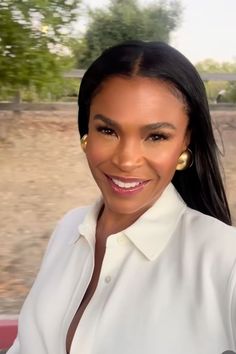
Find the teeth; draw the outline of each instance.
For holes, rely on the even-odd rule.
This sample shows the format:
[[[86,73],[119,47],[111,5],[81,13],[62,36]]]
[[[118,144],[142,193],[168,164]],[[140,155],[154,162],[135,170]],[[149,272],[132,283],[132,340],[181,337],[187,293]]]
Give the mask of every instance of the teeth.
[[[121,188],[127,188],[125,189],[133,188],[141,184],[141,182],[135,182],[125,183],[119,180],[115,179],[112,178],[113,183],[120,187]]]

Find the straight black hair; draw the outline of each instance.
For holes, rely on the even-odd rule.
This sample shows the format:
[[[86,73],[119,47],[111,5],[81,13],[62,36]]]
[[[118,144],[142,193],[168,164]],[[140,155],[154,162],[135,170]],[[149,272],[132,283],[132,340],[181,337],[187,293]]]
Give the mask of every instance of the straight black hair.
[[[182,98],[187,110],[189,121],[189,128],[191,135],[189,147],[193,154],[194,163],[191,167],[183,171],[177,171],[171,181],[188,206],[199,211],[216,218],[230,225],[232,224],[229,208],[226,197],[219,166],[218,149],[214,136],[206,93],[204,85],[197,71],[187,58],[175,49],[167,44],[162,42],[129,41],[107,49],[91,65],[86,72],[81,83],[78,101],[79,105],[78,124],[81,137],[88,132],[88,125],[91,100],[96,94],[102,83],[111,76],[124,76],[129,77],[136,76],[147,77],[166,82],[179,93]]]

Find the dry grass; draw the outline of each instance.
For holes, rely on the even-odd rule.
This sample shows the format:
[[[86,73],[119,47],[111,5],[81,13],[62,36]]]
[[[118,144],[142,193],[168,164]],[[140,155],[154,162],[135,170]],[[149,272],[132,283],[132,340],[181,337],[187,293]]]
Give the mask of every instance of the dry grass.
[[[0,222],[1,226],[0,231],[0,313],[17,313],[32,283],[39,266],[48,239],[58,219],[69,209],[81,205],[89,204],[96,198],[98,191],[90,176],[85,160],[81,151],[78,137],[75,112],[30,112],[15,116],[7,112],[0,112]],[[215,119],[222,132],[225,154],[223,161],[225,172],[227,189],[232,212],[236,222],[236,165],[235,161],[236,151],[236,112],[218,113],[213,114]]]

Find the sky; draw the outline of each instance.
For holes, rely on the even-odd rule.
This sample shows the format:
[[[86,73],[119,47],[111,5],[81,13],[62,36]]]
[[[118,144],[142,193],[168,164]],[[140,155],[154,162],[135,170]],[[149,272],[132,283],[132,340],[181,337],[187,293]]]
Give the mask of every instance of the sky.
[[[214,59],[219,62],[236,60],[236,0],[180,0],[183,7],[183,14],[181,23],[179,29],[172,34],[171,43],[174,47],[180,51],[194,63],[194,64],[205,59],[210,58]],[[105,7],[109,0],[84,0],[84,3],[89,5],[92,7]],[[140,3],[145,5],[151,2],[150,0],[140,0]]]

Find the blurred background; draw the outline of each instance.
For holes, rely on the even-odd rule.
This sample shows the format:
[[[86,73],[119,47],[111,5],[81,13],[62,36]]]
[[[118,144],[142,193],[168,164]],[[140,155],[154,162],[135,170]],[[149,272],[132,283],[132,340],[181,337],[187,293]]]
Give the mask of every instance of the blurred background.
[[[98,196],[98,191],[92,180],[80,147],[76,118],[77,114],[76,98],[83,72],[101,52],[105,48],[127,39],[160,40],[170,43],[188,57],[198,69],[204,80],[210,105],[215,132],[222,160],[224,178],[234,223],[236,224],[236,64],[236,20],[236,0],[181,0],[177,1],[99,0],[0,0],[0,6],[0,312],[1,316],[17,315],[36,274],[49,237],[59,218],[70,208],[90,203]]]

